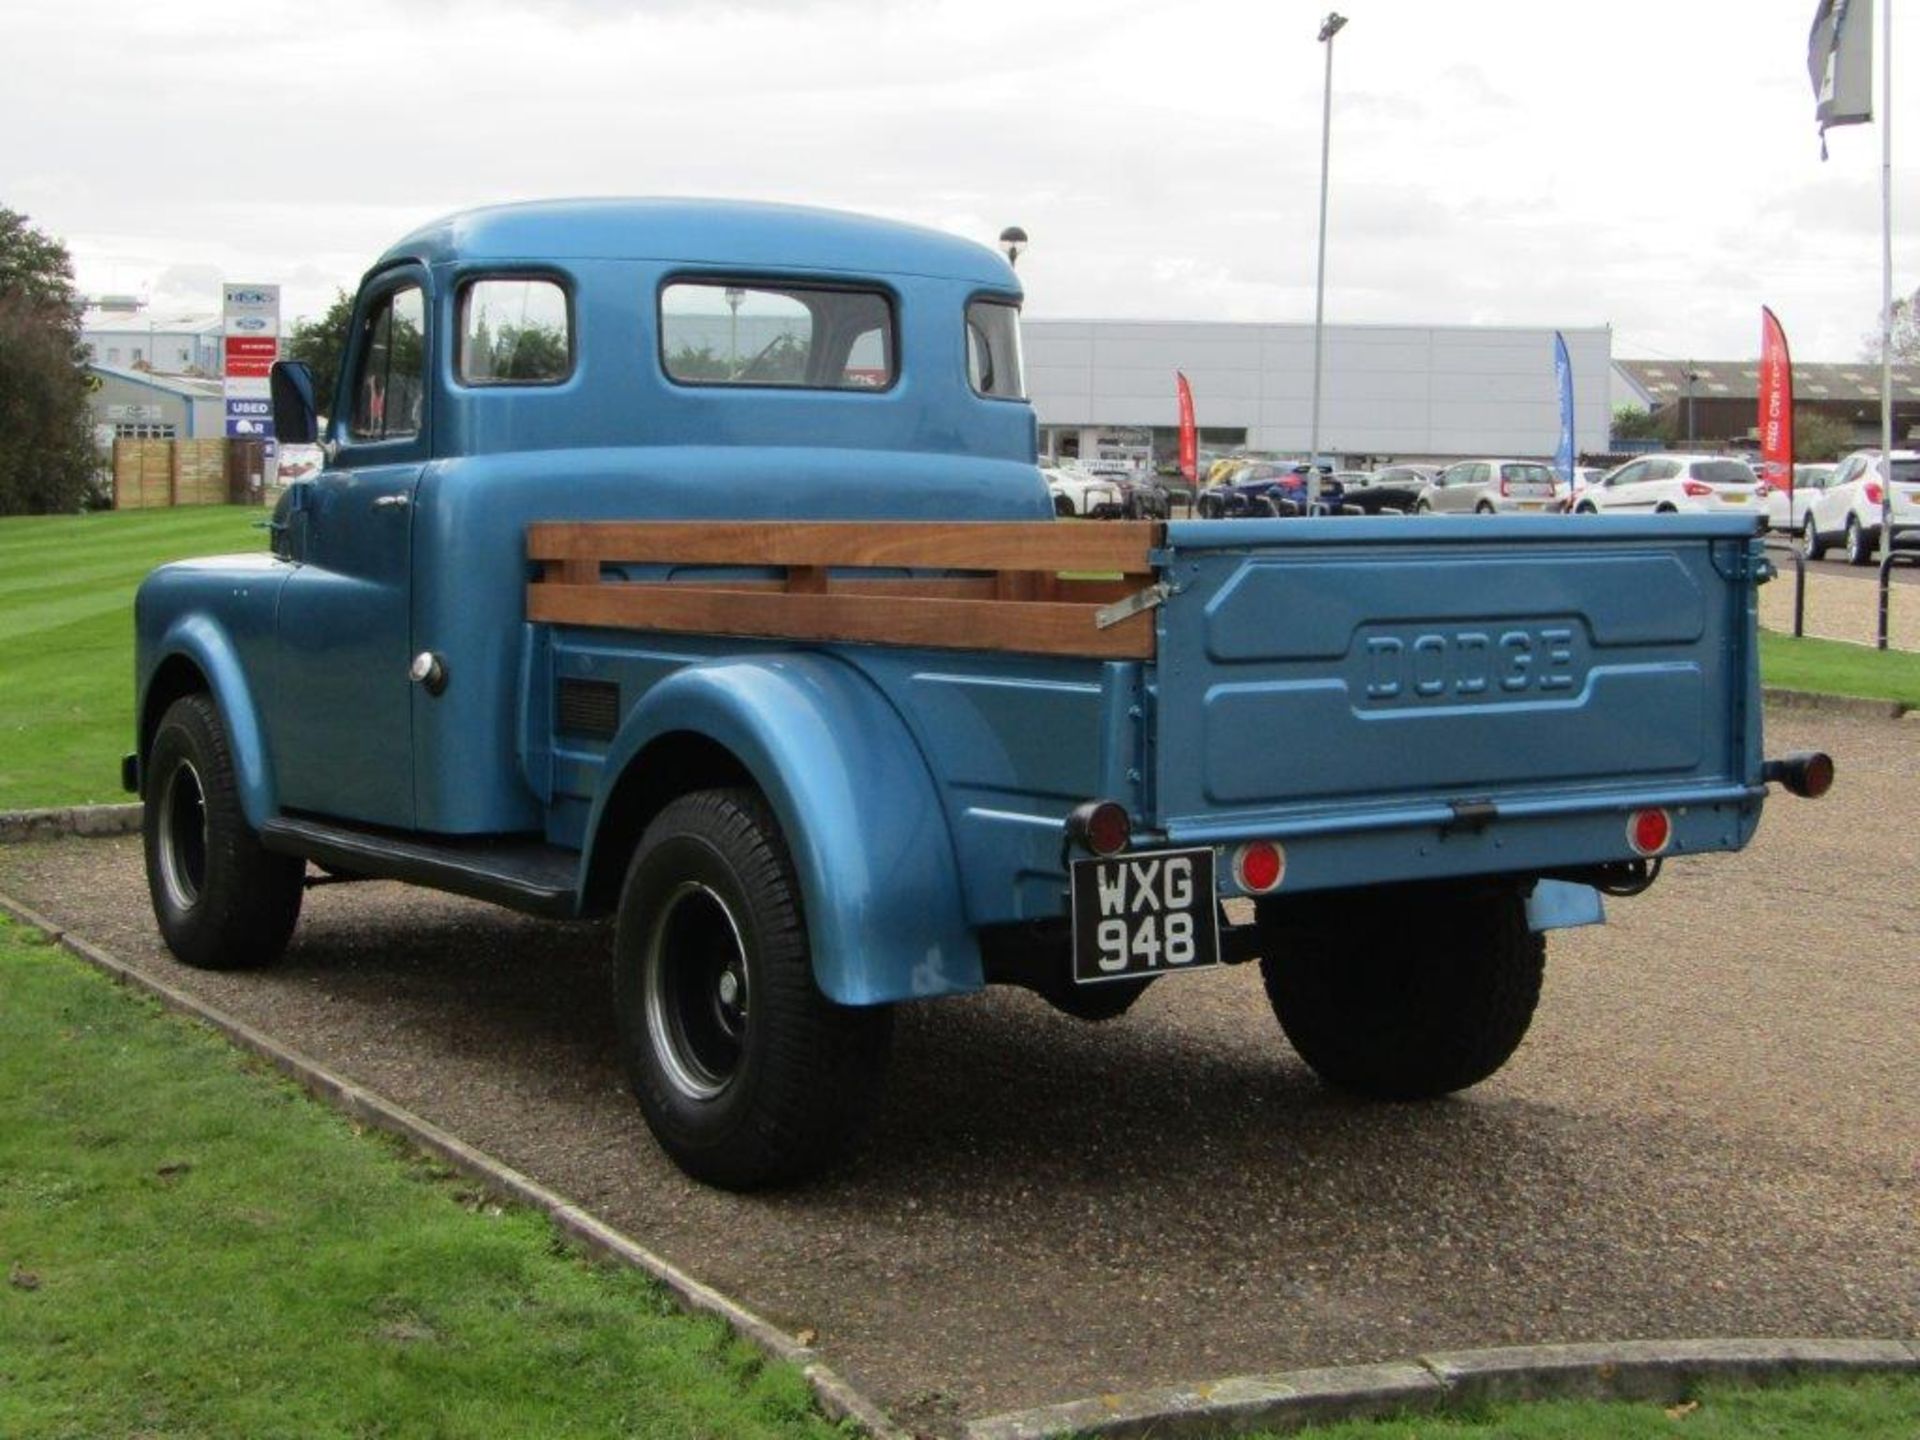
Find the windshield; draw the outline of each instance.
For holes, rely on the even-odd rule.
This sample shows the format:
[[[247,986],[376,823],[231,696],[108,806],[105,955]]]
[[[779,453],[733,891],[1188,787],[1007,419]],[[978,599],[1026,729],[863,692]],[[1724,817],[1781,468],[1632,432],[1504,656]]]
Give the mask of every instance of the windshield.
[[[1693,467],[1694,478],[1714,485],[1751,485],[1756,483],[1756,475],[1744,462],[1728,460],[1698,462]]]

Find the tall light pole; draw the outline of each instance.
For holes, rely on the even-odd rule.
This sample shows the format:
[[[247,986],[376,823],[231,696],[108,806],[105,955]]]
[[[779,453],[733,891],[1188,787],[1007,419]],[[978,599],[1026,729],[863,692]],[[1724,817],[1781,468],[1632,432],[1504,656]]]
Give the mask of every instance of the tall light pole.
[[[1323,101],[1323,122],[1313,373],[1307,493],[1309,514],[1319,504],[1320,488],[1318,467],[1320,404],[1323,348],[1324,292],[1330,141],[1331,85],[1334,37],[1349,22],[1336,12],[1326,16],[1317,39],[1327,47]]]
[[[729,379],[737,379],[739,372],[738,326],[738,312],[746,294],[742,287],[728,286],[724,292],[724,297],[730,311],[730,334]]]

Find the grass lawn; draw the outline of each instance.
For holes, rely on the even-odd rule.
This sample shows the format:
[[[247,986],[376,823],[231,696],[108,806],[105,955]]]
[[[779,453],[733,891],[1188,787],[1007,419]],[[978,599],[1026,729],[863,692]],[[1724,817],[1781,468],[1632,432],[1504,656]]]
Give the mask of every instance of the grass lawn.
[[[156,565],[172,559],[266,548],[266,532],[252,527],[267,514],[262,508],[219,506],[67,516],[0,518],[0,710],[0,810],[126,800],[119,787],[118,758],[133,746],[133,669],[132,598],[139,581]]]
[[[800,1375],[730,1336],[718,1322],[680,1315],[644,1277],[564,1251],[544,1217],[492,1206],[387,1139],[363,1134],[203,1029],[165,1014],[19,926],[0,920],[0,1376],[0,1434],[9,1437],[550,1437],[834,1437]]]
[[[1765,684],[1784,688],[1892,700],[1920,707],[1920,653],[1895,650],[1879,651],[1870,647],[1812,638],[1800,638],[1762,629],[1760,633],[1762,671]]]

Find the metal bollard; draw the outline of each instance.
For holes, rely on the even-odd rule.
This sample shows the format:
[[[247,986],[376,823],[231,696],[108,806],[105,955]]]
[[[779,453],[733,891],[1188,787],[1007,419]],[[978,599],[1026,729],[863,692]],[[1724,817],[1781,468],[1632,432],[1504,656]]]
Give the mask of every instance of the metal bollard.
[[[1878,569],[1878,608],[1876,648],[1883,651],[1888,648],[1888,642],[1891,570],[1896,564],[1920,567],[1920,548],[1903,547],[1900,543],[1905,537],[1896,535],[1894,543],[1884,548]]]

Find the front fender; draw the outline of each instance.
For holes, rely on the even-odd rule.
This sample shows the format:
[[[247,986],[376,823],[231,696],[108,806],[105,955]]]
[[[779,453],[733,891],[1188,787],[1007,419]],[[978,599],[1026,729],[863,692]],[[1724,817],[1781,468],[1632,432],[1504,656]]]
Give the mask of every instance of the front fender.
[[[151,663],[143,666],[137,714],[145,715],[151,686],[173,658],[182,658],[193,664],[203,676],[224,720],[247,824],[257,831],[275,814],[276,800],[269,757],[260,718],[241,660],[229,635],[219,622],[204,612],[189,612],[171,621],[151,649]]]
[[[694,733],[722,746],[750,773],[779,820],[798,873],[817,983],[824,994],[841,1004],[866,1005],[974,991],[984,984],[978,944],[964,917],[956,855],[932,774],[904,722],[875,684],[849,665],[826,655],[743,656],[688,665],[652,687],[627,718],[613,744],[589,821],[582,875],[589,873],[606,803],[630,763],[646,764],[646,747],[668,736]]]

